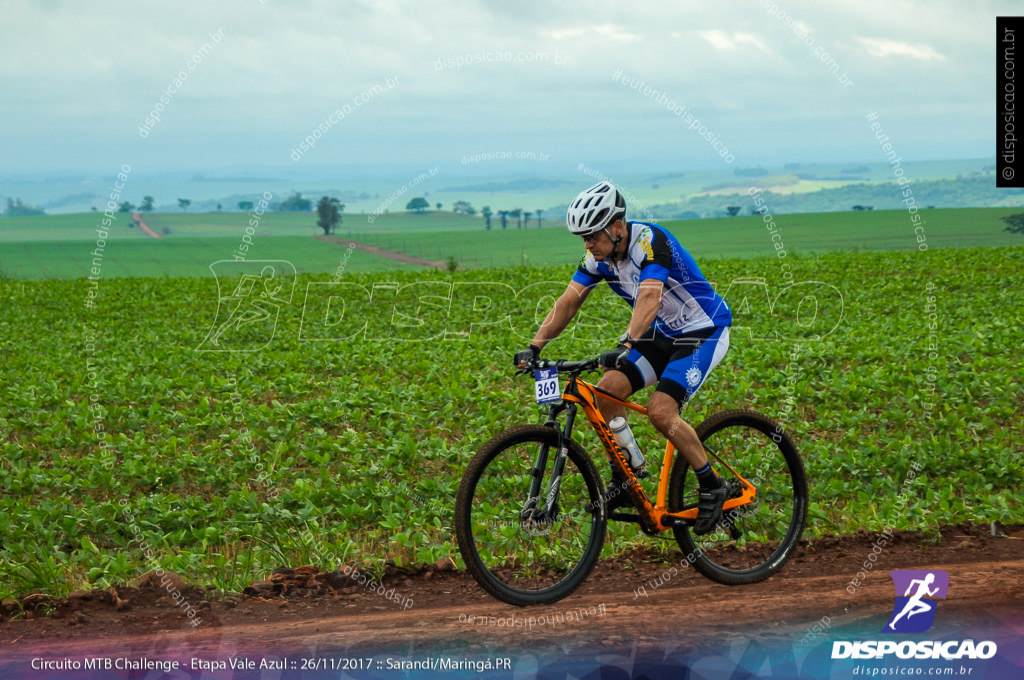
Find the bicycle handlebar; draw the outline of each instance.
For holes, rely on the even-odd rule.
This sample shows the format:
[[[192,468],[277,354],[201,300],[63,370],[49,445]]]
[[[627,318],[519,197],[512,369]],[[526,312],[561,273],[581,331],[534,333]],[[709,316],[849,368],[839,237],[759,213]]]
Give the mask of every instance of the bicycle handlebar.
[[[580,361],[575,361],[563,359],[555,360],[544,359],[538,358],[528,362],[526,368],[517,370],[515,374],[528,374],[535,370],[540,369],[554,367],[561,373],[566,373],[578,375],[583,372],[597,370],[599,367],[600,357],[594,357],[589,359]]]

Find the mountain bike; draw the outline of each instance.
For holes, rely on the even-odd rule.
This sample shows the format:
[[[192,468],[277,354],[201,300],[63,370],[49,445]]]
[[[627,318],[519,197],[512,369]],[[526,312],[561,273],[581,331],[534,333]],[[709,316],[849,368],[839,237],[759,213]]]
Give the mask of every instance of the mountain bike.
[[[599,397],[645,415],[645,407],[615,397],[580,378],[581,373],[599,370],[599,358],[580,361],[536,359],[519,373],[534,373],[538,403],[547,404],[547,421],[542,425],[519,425],[494,436],[473,456],[459,484],[454,518],[459,549],[467,567],[484,590],[500,600],[519,606],[553,603],[571,594],[585,579],[600,557],[609,520],[637,523],[648,536],[671,530],[687,561],[708,578],[727,585],[755,584],[777,572],[793,554],[804,528],[808,506],[808,490],[803,464],[793,441],[781,426],[753,410],[730,410],[714,414],[695,429],[714,468],[735,493],[724,504],[722,521],[713,532],[700,537],[691,530],[697,515],[697,481],[684,456],[677,456],[670,441],[666,445],[655,499],[649,498],[623,449],[617,443],[596,403]],[[613,483],[606,488],[592,459],[572,435],[580,407],[601,441],[611,465]],[[622,493],[635,513],[618,511]],[[558,375],[565,376],[564,388],[559,389]]]

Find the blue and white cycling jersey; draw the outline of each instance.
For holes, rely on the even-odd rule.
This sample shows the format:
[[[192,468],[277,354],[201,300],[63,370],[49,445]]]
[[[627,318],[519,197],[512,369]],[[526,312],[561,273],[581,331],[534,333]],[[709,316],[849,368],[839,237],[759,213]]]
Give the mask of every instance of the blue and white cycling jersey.
[[[717,294],[704,277],[696,262],[673,235],[660,226],[641,222],[628,222],[628,256],[625,260],[614,263],[607,261],[599,262],[587,251],[572,280],[590,289],[603,280],[633,308],[642,282],[651,278],[664,282],[664,291],[660,308],[652,326],[661,334],[672,337],[711,327],[732,326],[731,312],[725,300]]]

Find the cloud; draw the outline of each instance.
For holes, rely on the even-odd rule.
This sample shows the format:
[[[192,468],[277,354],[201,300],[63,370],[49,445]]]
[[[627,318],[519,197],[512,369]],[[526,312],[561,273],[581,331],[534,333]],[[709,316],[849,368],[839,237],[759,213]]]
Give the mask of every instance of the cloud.
[[[548,29],[539,31],[542,37],[554,40],[562,40],[572,38],[578,38],[592,34],[596,34],[620,42],[636,42],[642,39],[641,35],[624,31],[620,28],[610,24],[585,26],[562,29]]]
[[[721,163],[697,134],[649,98],[624,89],[610,77],[617,70],[687,104],[744,159],[864,155],[860,121],[846,110],[865,101],[900,102],[905,153],[943,153],[923,130],[957,129],[943,150],[958,145],[979,156],[991,152],[988,78],[995,4],[927,3],[922,0],[863,0],[855,4],[786,0],[786,18],[768,12],[773,3],[642,3],[628,7],[612,0],[595,0],[584,14],[568,5],[539,0],[495,4],[486,0],[439,0],[428,4],[381,0],[210,3],[184,12],[175,0],[98,0],[93,4],[4,0],[9,10],[0,24],[0,42],[9,58],[1,59],[0,172],[60,166],[104,168],[126,162],[193,171],[202,164],[293,167],[288,151],[346,103],[354,108],[298,165],[361,162],[428,165],[454,156],[506,147],[542,151],[572,167],[612,130],[623,132],[609,156],[668,158],[672,164]],[[225,37],[188,76],[150,136],[143,140],[136,131],[175,76],[213,33],[223,28]],[[857,85],[845,90],[814,50],[826,51]],[[390,77],[401,83],[362,107],[353,100]],[[912,77],[894,82],[890,68],[897,59]],[[913,38],[891,32],[904,24],[915,26]]]
[[[594,32],[613,40],[623,42],[633,42],[641,40],[641,36],[638,34],[626,32],[612,25],[603,25],[593,27]]]
[[[718,50],[733,50],[745,45],[752,45],[762,51],[769,52],[770,50],[758,37],[751,33],[737,32],[728,33],[720,30],[699,31],[700,36]]]
[[[868,54],[876,57],[903,56],[923,61],[937,60],[942,61],[947,58],[928,45],[915,45],[882,38],[868,38],[859,36],[855,39],[867,49]]]

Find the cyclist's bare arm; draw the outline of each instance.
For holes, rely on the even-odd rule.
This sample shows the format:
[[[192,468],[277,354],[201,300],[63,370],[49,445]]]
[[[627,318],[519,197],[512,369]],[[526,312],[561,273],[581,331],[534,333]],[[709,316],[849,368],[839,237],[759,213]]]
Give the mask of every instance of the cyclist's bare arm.
[[[628,329],[629,338],[639,338],[650,328],[656,317],[660,308],[664,287],[664,283],[656,279],[648,279],[640,283],[640,288]]]
[[[590,293],[590,289],[575,281],[571,281],[557,301],[538,330],[532,344],[541,349],[549,342],[555,339],[566,327],[578,311]]]

